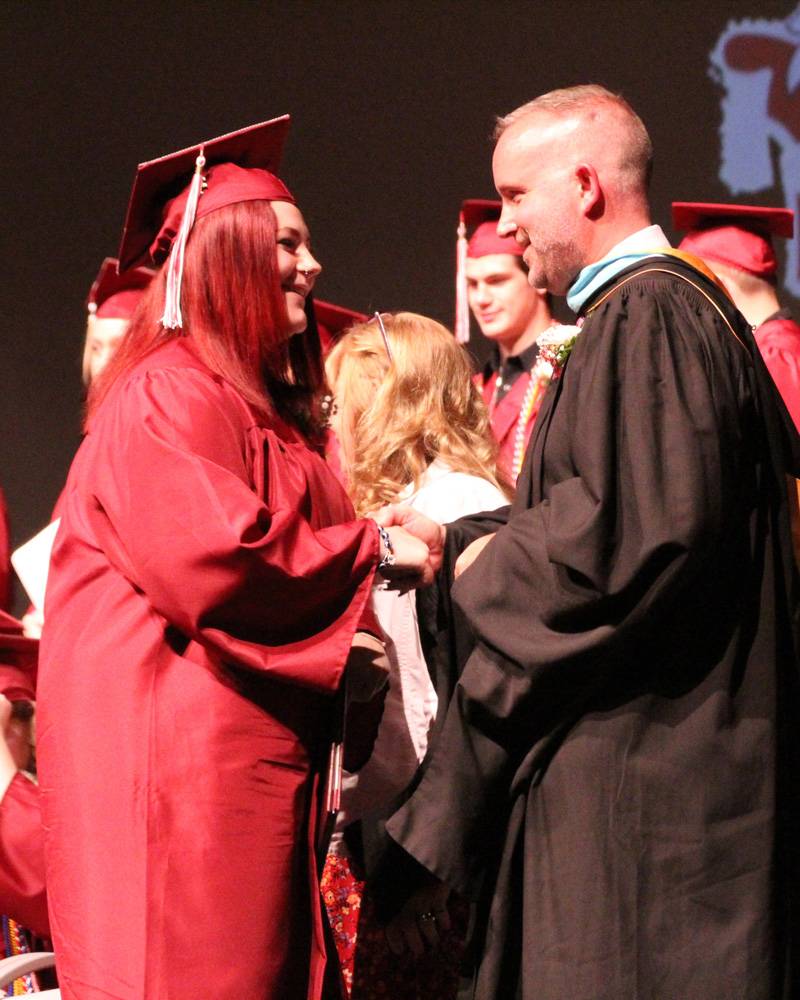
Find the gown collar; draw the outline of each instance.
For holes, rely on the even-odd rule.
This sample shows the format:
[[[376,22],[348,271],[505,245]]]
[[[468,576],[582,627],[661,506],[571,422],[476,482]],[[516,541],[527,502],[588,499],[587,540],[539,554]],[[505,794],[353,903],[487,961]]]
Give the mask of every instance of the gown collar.
[[[567,303],[574,313],[579,313],[585,302],[604,284],[626,268],[647,257],[658,255],[662,251],[670,249],[670,244],[659,225],[651,225],[631,234],[615,246],[600,260],[583,268],[571,286],[567,294]]]

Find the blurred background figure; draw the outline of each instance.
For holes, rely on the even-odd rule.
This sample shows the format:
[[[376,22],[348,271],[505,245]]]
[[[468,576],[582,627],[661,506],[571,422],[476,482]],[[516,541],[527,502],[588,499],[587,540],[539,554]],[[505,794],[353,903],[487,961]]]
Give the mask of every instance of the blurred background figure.
[[[314,299],[313,310],[322,356],[326,357],[342,335],[349,327],[366,322],[368,318],[365,314],[322,300]],[[340,482],[345,484],[345,477],[342,467],[339,441],[329,424],[326,431],[324,449],[327,463]],[[332,395],[326,394],[322,404],[324,413],[329,423]]]
[[[0,958],[41,949],[37,939],[49,937],[42,828],[38,789],[33,778],[35,767],[33,704],[35,693],[38,641],[23,636],[21,623],[5,613],[0,613],[0,928]],[[13,996],[36,991],[38,977],[27,974],[14,982]]]
[[[126,332],[144,291],[149,285],[156,271],[148,267],[140,266],[118,274],[118,260],[108,257],[103,262],[90,290],[87,300],[87,324],[82,361],[82,375],[84,386],[88,389],[92,382],[103,370],[114,355]],[[34,638],[41,638],[44,621],[43,609],[31,604],[22,619],[25,635]],[[50,520],[54,520],[59,516],[60,496]]]
[[[129,269],[121,274],[117,274],[118,260],[109,257],[104,260],[92,286],[87,301],[88,318],[82,365],[83,383],[88,387],[92,381],[104,368],[115,352],[129,326],[133,315],[144,291],[148,286],[156,272],[151,268],[142,266]]]
[[[347,329],[357,324],[364,323],[369,319],[367,315],[336,304],[315,298],[313,305],[319,339],[323,356],[327,356],[338,340]]]
[[[0,489],[0,610],[9,611],[11,606],[12,594],[12,574],[10,560],[10,533],[7,506],[2,489]]]
[[[751,325],[760,351],[796,427],[800,428],[800,327],[786,307],[782,309],[777,290],[777,261],[772,240],[775,236],[791,240],[794,232],[794,212],[786,208],[704,203],[674,202],[672,206],[673,224],[678,231],[688,231],[678,248],[704,260],[724,283],[737,307]]]
[[[499,201],[467,200],[462,204],[459,229],[456,326],[458,339],[464,342],[469,332],[469,310],[474,315],[482,333],[492,344],[492,353],[476,379],[489,409],[492,431],[500,446],[499,465],[513,485],[516,480],[546,385],[532,376],[538,353],[536,339],[554,323],[548,292],[529,285],[527,268],[522,258],[523,250],[512,235],[499,236],[497,230],[501,206]]]
[[[346,332],[330,353],[326,367],[333,398],[333,426],[340,443],[346,483],[357,513],[365,515],[389,503],[404,504],[444,523],[477,511],[497,508],[507,503],[486,407],[471,377],[470,357],[445,327],[429,318],[412,313],[383,314]],[[346,986],[355,1000],[390,996],[395,1000],[444,1000],[455,995],[461,944],[459,935],[447,935],[447,948],[421,957],[392,955],[375,909],[382,889],[369,879],[382,860],[376,846],[382,834],[382,823],[411,784],[427,751],[429,732],[437,712],[437,697],[427,667],[418,630],[416,594],[373,589],[374,606],[386,638],[391,674],[378,735],[369,760],[356,775],[346,775],[340,817],[323,877],[323,893],[340,956]],[[368,843],[372,849],[367,864],[358,846]]]

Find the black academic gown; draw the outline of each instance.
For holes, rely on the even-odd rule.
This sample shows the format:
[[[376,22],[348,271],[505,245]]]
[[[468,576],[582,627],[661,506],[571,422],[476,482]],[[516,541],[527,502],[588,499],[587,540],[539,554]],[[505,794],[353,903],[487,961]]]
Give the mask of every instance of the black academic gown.
[[[797,874],[798,682],[790,616],[797,605],[797,580],[791,554],[784,466],[798,471],[798,445],[744,320],[710,282],[686,265],[651,259],[625,271],[589,302],[582,332],[561,377],[547,393],[506,524],[451,593],[475,638],[421,785],[388,825],[389,833],[427,869],[478,903],[476,960],[465,995],[480,1000],[767,1000],[793,995],[789,965]],[[447,528],[451,551],[498,525],[474,517]],[[703,293],[711,296],[734,325],[735,335]]]

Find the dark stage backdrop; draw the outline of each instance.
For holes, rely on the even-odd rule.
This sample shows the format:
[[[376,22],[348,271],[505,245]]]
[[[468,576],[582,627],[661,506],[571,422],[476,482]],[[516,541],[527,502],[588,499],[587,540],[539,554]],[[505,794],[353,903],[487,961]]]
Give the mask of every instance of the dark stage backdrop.
[[[652,201],[656,220],[668,226],[670,199],[736,200],[719,178],[725,79],[710,74],[710,55],[730,21],[759,17],[793,29],[793,3],[770,0],[539,2],[262,2],[76,3],[6,0],[2,8],[3,143],[2,190],[6,332],[2,360],[0,482],[8,499],[16,545],[45,525],[78,441],[81,403],[80,366],[86,292],[102,257],[115,253],[135,163],[284,112],[294,117],[283,173],[302,206],[325,270],[317,287],[319,296],[361,309],[414,309],[452,324],[454,239],[458,206],[463,197],[493,195],[490,167],[492,118],[553,87],[595,81],[626,94],[650,128],[657,154]],[[752,149],[761,173],[739,200],[780,204],[786,189],[779,162],[792,152],[777,131],[753,124]],[[797,108],[798,50],[791,71]]]

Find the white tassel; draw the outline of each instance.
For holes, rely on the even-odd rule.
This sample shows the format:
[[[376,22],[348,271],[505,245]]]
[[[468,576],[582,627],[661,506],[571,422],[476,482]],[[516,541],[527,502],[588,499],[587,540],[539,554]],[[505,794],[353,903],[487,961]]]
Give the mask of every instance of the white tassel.
[[[462,216],[458,229],[456,272],[456,303],[455,336],[458,343],[464,344],[468,343],[470,335],[470,316],[467,292],[466,264],[468,245],[466,237],[466,227]]]
[[[183,324],[180,301],[186,242],[193,226],[203,181],[202,171],[205,164],[205,159],[202,148],[196,160],[195,172],[190,185],[187,201],[180,227],[172,246],[167,264],[165,307],[161,322],[165,329],[181,329]]]

